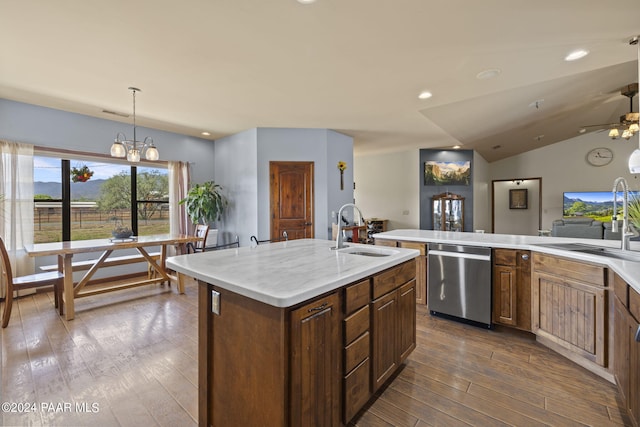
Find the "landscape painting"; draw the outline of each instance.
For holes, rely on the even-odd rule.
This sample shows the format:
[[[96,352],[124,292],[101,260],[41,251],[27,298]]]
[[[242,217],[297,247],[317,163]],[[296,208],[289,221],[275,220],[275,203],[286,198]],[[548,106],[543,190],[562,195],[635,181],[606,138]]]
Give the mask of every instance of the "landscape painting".
[[[613,193],[610,191],[596,191],[592,192],[563,192],[563,217],[581,217],[585,216],[604,222],[611,221],[611,217],[613,212]],[[617,207],[619,211],[622,209],[623,193],[619,192],[617,195]],[[637,200],[640,196],[640,192],[629,192],[629,201]]]
[[[424,185],[470,185],[471,175],[471,161],[438,162],[440,161],[426,161],[424,165]]]

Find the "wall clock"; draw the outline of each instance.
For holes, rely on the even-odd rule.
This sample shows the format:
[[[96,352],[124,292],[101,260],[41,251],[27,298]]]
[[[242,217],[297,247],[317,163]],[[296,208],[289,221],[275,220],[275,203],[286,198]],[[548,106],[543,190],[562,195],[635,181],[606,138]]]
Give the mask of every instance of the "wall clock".
[[[595,148],[591,150],[587,153],[586,159],[589,164],[593,166],[604,166],[610,163],[613,159],[613,152],[608,148],[601,147],[599,148]]]

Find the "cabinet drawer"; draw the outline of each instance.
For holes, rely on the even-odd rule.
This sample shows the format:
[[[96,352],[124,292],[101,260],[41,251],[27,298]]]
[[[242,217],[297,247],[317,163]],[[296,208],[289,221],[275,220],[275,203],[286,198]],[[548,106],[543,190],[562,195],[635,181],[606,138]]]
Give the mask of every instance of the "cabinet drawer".
[[[628,292],[628,286],[626,282],[618,275],[612,272],[614,292],[616,296],[622,303],[626,307],[628,307],[628,294],[634,292],[631,288]]]
[[[552,255],[548,255],[540,253],[533,253],[533,269],[537,272],[545,272],[566,279],[570,279],[600,287],[607,286],[606,268],[598,265],[567,259]]]
[[[349,314],[365,305],[369,304],[370,298],[370,283],[369,279],[360,282],[356,284],[350,286],[345,289],[345,313]]]
[[[370,321],[369,316],[369,306],[367,305],[362,308],[344,320],[344,341],[346,345],[350,344],[353,340],[369,329],[369,325]]]
[[[408,261],[398,266],[383,272],[373,277],[373,299],[376,299],[410,280],[415,278],[416,272],[416,261],[415,260]]]
[[[629,287],[629,311],[632,315],[635,318],[636,322],[640,322],[640,294],[633,289]]]
[[[359,337],[345,348],[344,372],[348,373],[365,359],[369,357],[369,350],[370,336],[369,332],[366,332]]]
[[[402,241],[398,242],[400,248],[404,248],[413,249],[419,250],[421,256],[425,256],[426,254],[426,245],[425,243],[413,242]]]
[[[367,358],[344,378],[344,423],[347,424],[365,404],[369,399],[371,395],[370,391],[370,359]]]
[[[494,249],[493,260],[495,265],[516,266],[516,262],[517,252],[516,250],[504,249]]]

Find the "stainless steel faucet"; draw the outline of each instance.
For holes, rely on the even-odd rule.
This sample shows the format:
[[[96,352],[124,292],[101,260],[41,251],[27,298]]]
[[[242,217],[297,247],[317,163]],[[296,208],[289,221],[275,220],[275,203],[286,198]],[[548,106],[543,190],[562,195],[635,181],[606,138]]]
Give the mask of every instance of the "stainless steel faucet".
[[[612,227],[612,232],[618,232],[617,211],[617,195],[618,187],[622,185],[623,197],[623,215],[622,222],[623,220],[621,235],[621,250],[629,250],[630,246],[630,238],[633,236],[637,236],[638,234],[634,227],[628,222],[628,193],[629,191],[627,182],[623,177],[619,177],[614,181],[613,190],[613,204]]]
[[[342,219],[342,213],[345,208],[350,207],[354,208],[359,213],[360,217],[359,221],[363,221],[363,216],[361,212],[355,204],[349,203],[344,205],[339,209],[338,216],[338,227],[336,239],[336,245],[334,249],[341,249],[345,247],[343,240]]]

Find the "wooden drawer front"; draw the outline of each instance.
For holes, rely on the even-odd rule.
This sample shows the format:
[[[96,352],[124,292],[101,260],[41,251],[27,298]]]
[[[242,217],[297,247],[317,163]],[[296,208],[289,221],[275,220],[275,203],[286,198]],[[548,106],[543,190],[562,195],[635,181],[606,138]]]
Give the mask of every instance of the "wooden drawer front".
[[[415,278],[416,272],[416,261],[414,259],[392,268],[373,277],[373,299],[376,299],[403,284]]]
[[[370,359],[367,358],[344,378],[344,423],[347,424],[365,404],[369,399],[371,395],[370,390]]]
[[[585,283],[591,284],[597,286],[606,286],[606,267],[591,264],[540,253],[533,253],[533,267],[536,272],[546,272],[563,278],[576,280]]]
[[[397,242],[394,240],[388,240],[376,238],[374,236],[374,239],[375,245],[393,247],[397,247]]]
[[[369,305],[367,305],[344,320],[344,335],[345,345],[350,344],[355,339],[369,329],[369,325],[370,321],[369,316]]]
[[[366,305],[370,302],[370,280],[367,279],[346,288],[345,293],[345,314],[349,314],[356,310],[357,310]]]
[[[348,373],[357,366],[365,359],[369,357],[369,350],[370,336],[369,332],[366,332],[345,348],[345,364],[344,371]]]
[[[633,289],[629,287],[629,311],[632,315],[635,318],[636,322],[640,322],[640,294]]]
[[[502,249],[494,249],[493,256],[493,261],[495,265],[517,266],[516,265],[517,250]]]
[[[628,286],[626,282],[618,275],[612,272],[610,273],[613,277],[613,284],[614,292],[616,296],[622,303],[626,307],[628,307],[628,299],[629,293],[633,292],[633,289],[628,290]]]
[[[422,256],[426,255],[426,244],[424,243],[412,242],[401,241],[397,243],[400,248],[402,248],[415,249],[420,251],[420,255]]]

